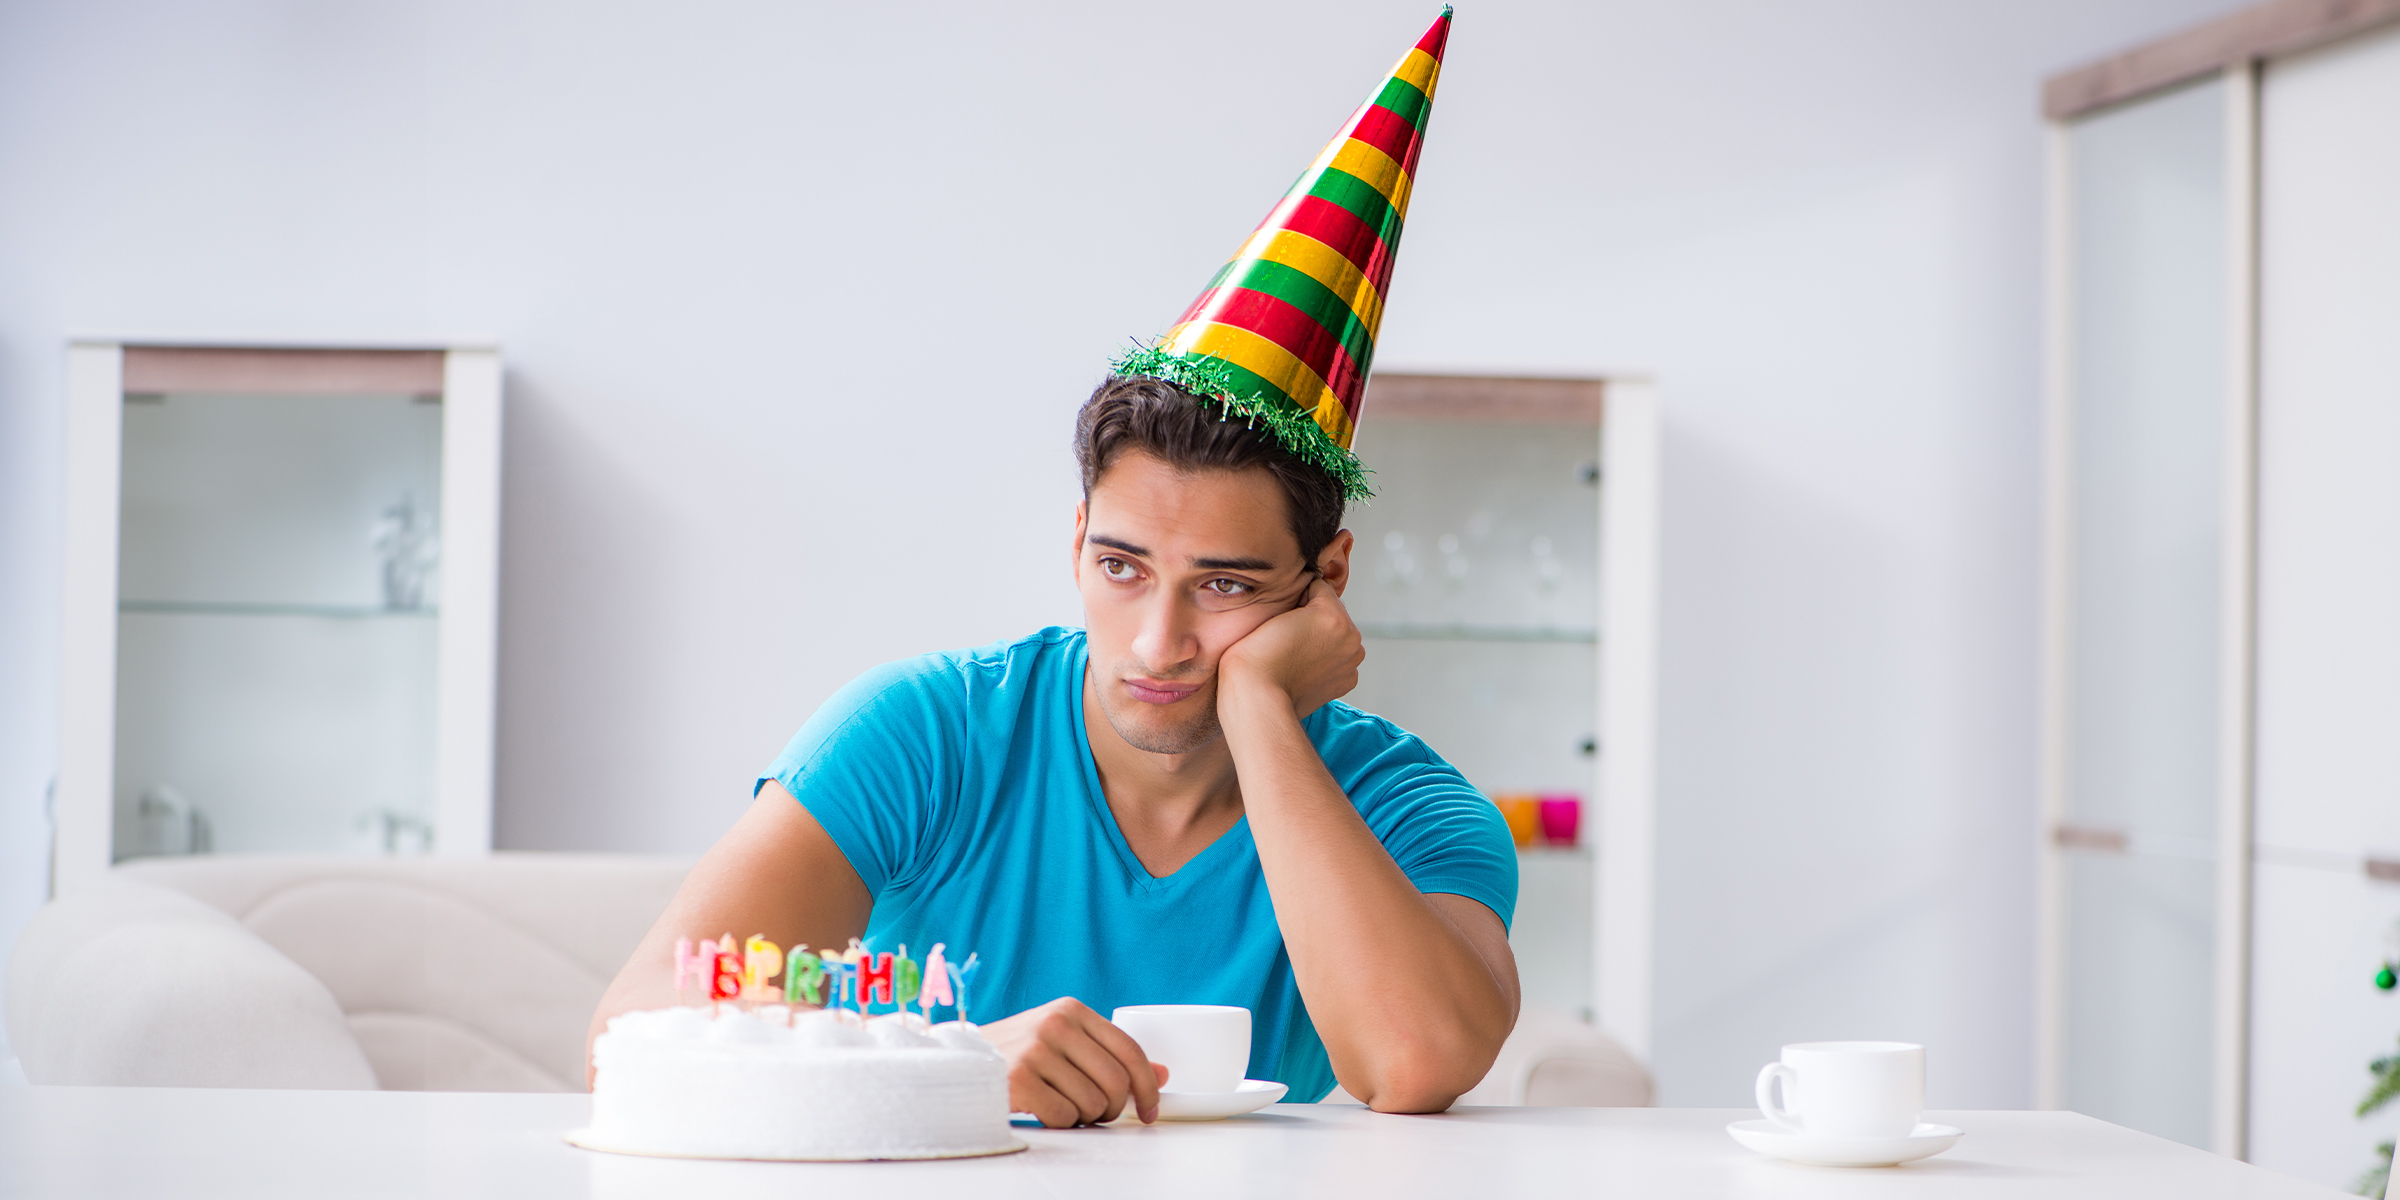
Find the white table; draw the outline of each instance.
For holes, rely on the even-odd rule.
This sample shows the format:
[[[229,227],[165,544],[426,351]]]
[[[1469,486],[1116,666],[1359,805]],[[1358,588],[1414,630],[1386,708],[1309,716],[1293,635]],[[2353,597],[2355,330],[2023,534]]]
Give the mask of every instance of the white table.
[[[385,1196],[719,1200],[798,1196],[869,1200],[1013,1200],[1018,1197],[1473,1197],[1479,1200],[1565,1200],[1570,1197],[1979,1197],[2104,1198],[2334,1197],[2342,1194],[2072,1113],[2003,1111],[1932,1114],[1968,1134],[1946,1155],[1897,1168],[1850,1170],[1793,1166],[1742,1151],[1722,1131],[1727,1122],[1755,1114],[1734,1110],[1479,1108],[1430,1117],[1381,1116],[1353,1106],[1283,1105],[1223,1123],[1055,1131],[1022,1127],[1030,1152],[987,1159],[924,1163],[800,1164],[676,1161],[589,1153],[562,1144],[560,1134],[585,1122],[589,1098],[570,1095],[65,1088],[0,1086],[0,1197],[381,1197]]]

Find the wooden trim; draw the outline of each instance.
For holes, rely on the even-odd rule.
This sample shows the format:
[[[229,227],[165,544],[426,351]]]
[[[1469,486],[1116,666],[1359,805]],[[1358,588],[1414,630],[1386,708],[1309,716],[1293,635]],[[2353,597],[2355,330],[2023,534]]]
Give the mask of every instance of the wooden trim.
[[[2043,85],[2043,112],[2053,120],[2071,118],[2174,85],[2199,80],[2237,64],[2299,52],[2400,19],[2400,0],[2273,0],[2050,78]]]
[[[443,391],[445,354],[436,351],[355,350],[129,346],[124,350],[123,389],[133,393],[222,393],[334,395],[377,394],[439,394]]]
[[[1583,378],[1542,378],[1380,373],[1373,376],[1362,407],[1363,419],[1384,419],[1576,425],[1598,425],[1607,384],[1603,380]]]

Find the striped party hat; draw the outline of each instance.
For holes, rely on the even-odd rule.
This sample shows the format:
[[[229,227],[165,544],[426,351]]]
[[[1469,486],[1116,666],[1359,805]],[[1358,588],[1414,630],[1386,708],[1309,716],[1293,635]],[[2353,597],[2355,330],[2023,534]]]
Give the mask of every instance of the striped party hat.
[[[1387,76],[1164,337],[1121,356],[1113,365],[1117,374],[1162,378],[1221,406],[1225,415],[1265,425],[1286,450],[1334,475],[1352,501],[1369,496],[1364,470],[1350,451],[1451,19],[1448,7]]]

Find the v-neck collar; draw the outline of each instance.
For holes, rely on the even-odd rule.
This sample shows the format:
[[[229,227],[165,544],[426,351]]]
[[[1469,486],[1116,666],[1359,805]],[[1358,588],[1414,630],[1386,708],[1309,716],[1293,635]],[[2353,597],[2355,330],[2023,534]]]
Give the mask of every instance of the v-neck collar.
[[[1085,719],[1085,695],[1088,685],[1088,635],[1079,638],[1071,661],[1070,726],[1082,769],[1089,814],[1102,827],[1131,879],[1142,891],[1155,893],[1170,890],[1204,873],[1203,867],[1210,859],[1231,852],[1224,847],[1249,841],[1246,811],[1223,833],[1168,876],[1153,876],[1132,849],[1107,801],[1098,773]]]

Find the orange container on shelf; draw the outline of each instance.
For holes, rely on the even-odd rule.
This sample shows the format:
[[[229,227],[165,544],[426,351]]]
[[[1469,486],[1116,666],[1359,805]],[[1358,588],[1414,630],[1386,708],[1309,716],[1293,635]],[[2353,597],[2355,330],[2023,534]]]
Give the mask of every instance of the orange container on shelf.
[[[1532,846],[1540,839],[1540,802],[1536,796],[1523,794],[1498,794],[1490,797],[1503,815],[1516,845],[1520,847]]]

